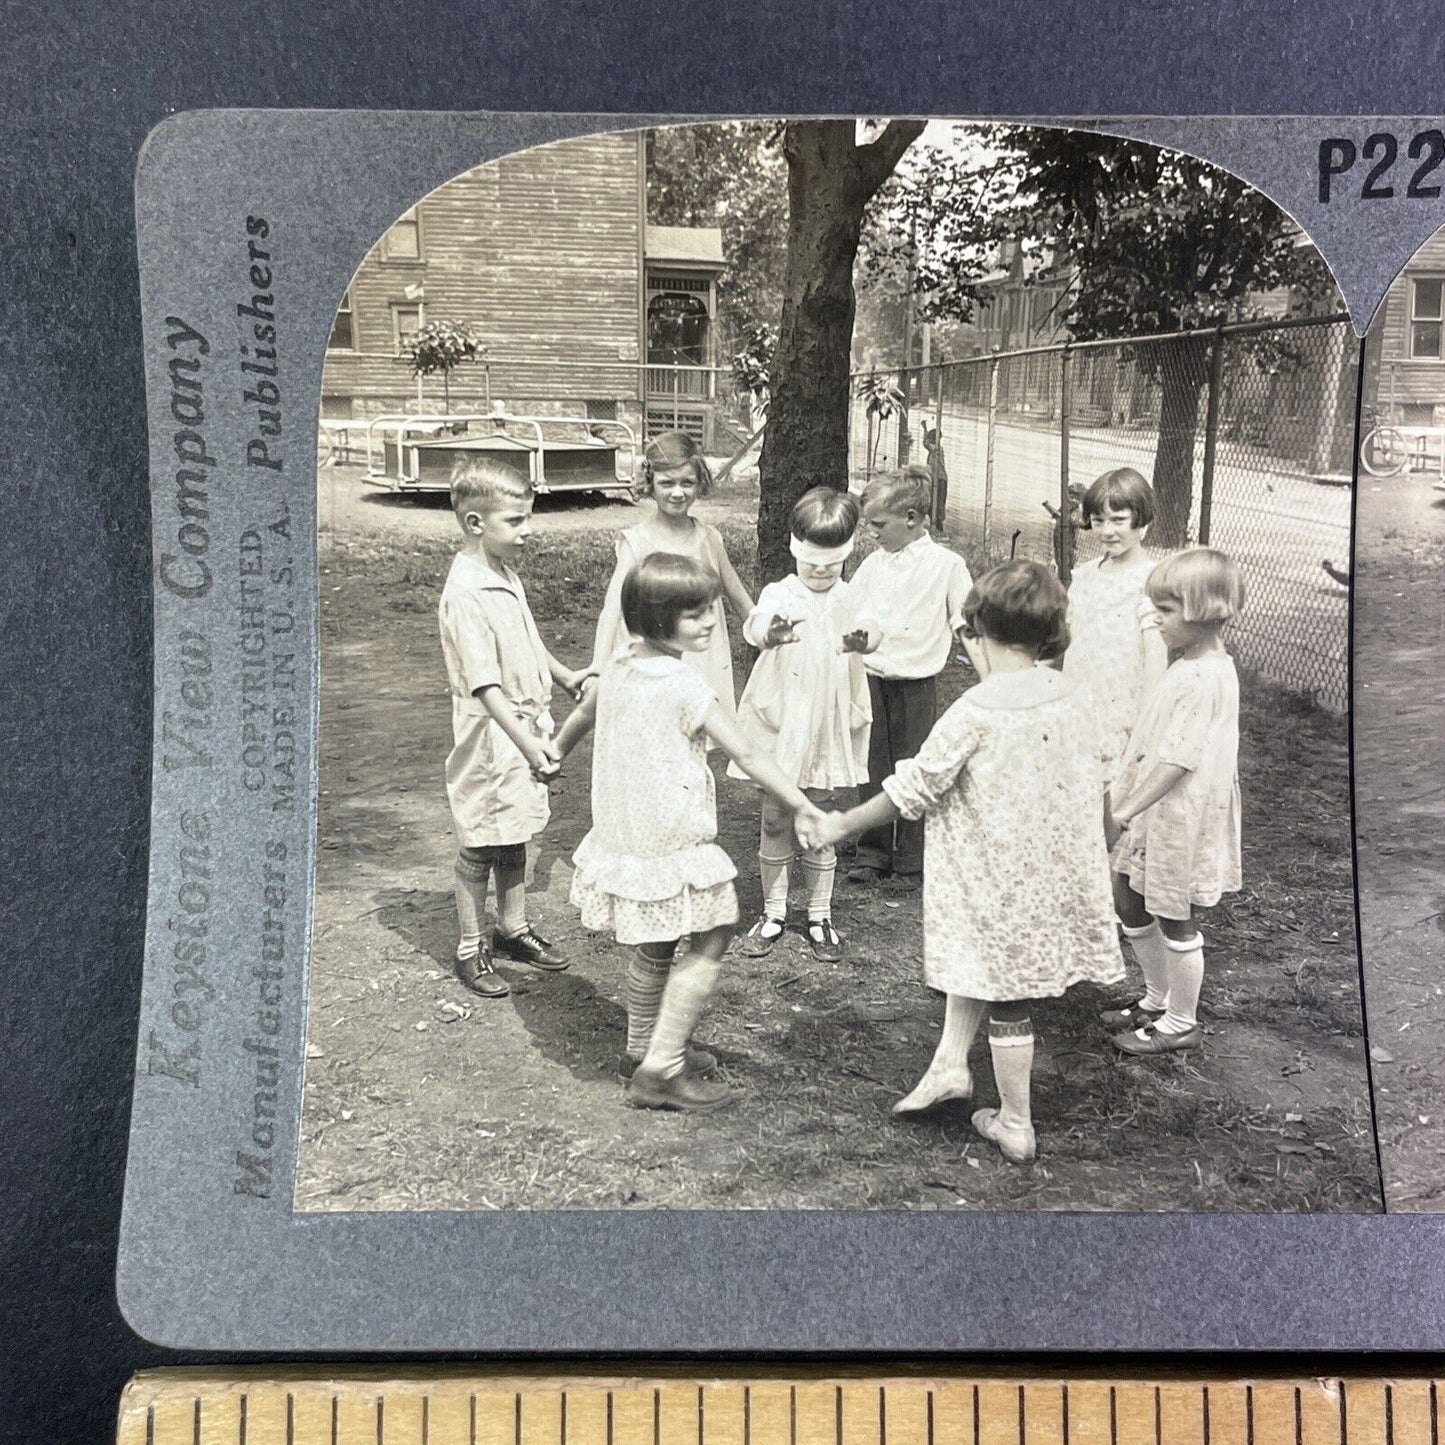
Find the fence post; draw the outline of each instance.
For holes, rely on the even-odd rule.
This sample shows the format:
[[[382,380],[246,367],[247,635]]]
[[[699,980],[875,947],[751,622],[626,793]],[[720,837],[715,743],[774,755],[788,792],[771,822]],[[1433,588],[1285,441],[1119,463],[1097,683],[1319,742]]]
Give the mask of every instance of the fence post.
[[[933,478],[933,520],[940,535],[944,533],[947,501],[947,472],[943,449],[942,425],[943,411],[943,371],[940,367],[930,376],[935,387],[934,406],[934,449],[929,457]]]
[[[1200,511],[1198,543],[1202,546],[1209,545],[1211,524],[1213,489],[1217,447],[1224,339],[1222,324],[1211,342],[1211,349],[1208,368],[1204,449],[1201,480]]]
[[[1057,559],[1059,579],[1066,587],[1071,581],[1073,541],[1071,497],[1069,487],[1069,466],[1072,360],[1070,348],[1066,343],[1061,355],[1060,402],[1060,509],[1057,524]]]
[[[897,466],[901,468],[908,463],[911,446],[911,438],[909,430],[910,398],[910,371],[906,362],[899,372],[900,382],[900,391],[903,401],[898,413]]]
[[[991,534],[995,465],[996,418],[998,398],[998,358],[994,356],[989,359],[984,497],[983,504],[983,552],[986,559],[991,559]]]

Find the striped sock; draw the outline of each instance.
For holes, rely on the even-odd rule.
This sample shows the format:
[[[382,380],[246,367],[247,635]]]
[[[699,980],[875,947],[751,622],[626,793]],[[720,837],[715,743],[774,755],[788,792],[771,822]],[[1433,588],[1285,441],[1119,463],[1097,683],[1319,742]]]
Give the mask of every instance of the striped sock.
[[[629,961],[626,978],[627,1039],[625,1052],[634,1058],[641,1058],[646,1052],[657,1020],[660,1004],[672,963],[671,958],[654,958],[638,947]]]
[[[489,863],[478,863],[459,854],[454,868],[454,884],[460,936],[457,952],[458,959],[476,958],[480,950],[484,914],[491,867]]]

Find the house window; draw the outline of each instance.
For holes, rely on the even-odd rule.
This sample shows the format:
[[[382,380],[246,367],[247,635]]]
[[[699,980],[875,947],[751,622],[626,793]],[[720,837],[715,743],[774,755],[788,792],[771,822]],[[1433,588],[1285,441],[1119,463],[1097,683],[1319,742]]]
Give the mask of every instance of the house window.
[[[422,258],[419,218],[416,207],[412,207],[395,222],[384,235],[381,242],[381,259],[391,261],[416,261]]]
[[[1445,277],[1423,277],[1412,279],[1411,294],[1409,352],[1411,358],[1441,360],[1445,355],[1442,351],[1442,323],[1445,319],[1445,314],[1442,310],[1442,294],[1445,290]]]
[[[348,287],[338,308],[327,345],[327,350],[340,351],[356,351],[351,295]]]
[[[393,303],[391,307],[395,350],[399,355],[407,343],[420,329],[423,323],[422,308],[421,303]]]

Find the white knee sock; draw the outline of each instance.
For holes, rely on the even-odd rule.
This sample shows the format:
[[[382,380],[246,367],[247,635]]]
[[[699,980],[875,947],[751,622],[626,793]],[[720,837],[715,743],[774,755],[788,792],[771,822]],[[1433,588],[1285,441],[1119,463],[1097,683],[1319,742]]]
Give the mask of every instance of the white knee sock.
[[[1156,918],[1140,928],[1123,927],[1123,932],[1130,942],[1144,977],[1146,992],[1140,1003],[1140,1007],[1153,1011],[1164,1011],[1168,1003],[1169,955],[1165,945],[1165,938]]]
[[[1015,1021],[989,1020],[989,1042],[996,1082],[1000,1096],[999,1122],[1010,1130],[1032,1129],[1031,1106],[1031,1075],[1035,1042],[1030,1018]]]
[[[934,1055],[923,1077],[910,1093],[892,1107],[896,1115],[924,1110],[945,1099],[971,1097],[973,1086],[968,1061],[969,1049],[988,1008],[985,1002],[965,996],[948,994],[943,1031]]]
[[[674,962],[661,999],[658,1017],[644,1060],[646,1070],[671,1078],[683,1072],[687,1043],[712,992],[720,971],[720,963],[697,953],[690,953]]]
[[[1168,955],[1169,975],[1167,1012],[1157,1025],[1160,1032],[1172,1034],[1184,1033],[1197,1026],[1197,1008],[1202,984],[1204,961],[1202,935],[1197,933],[1183,942],[1165,938]]]
[[[761,879],[764,896],[764,914],[769,918],[781,921],[786,920],[790,880],[789,871],[794,855],[770,857],[760,852],[759,857]]]
[[[836,872],[836,853],[831,845],[805,854],[800,859],[807,892],[807,916],[810,922],[831,919],[831,902]]]

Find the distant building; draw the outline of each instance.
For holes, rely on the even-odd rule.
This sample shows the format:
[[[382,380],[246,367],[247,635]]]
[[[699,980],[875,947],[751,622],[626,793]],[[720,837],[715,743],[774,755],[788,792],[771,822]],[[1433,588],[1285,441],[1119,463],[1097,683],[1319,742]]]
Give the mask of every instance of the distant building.
[[[426,378],[420,388],[402,351],[406,342],[427,320],[469,322],[486,350],[486,361],[459,366],[449,383],[452,412],[486,411],[500,399],[510,412],[622,420],[639,432],[678,427],[711,446],[717,394],[714,347],[717,279],[725,267],[720,230],[647,226],[643,132],[623,132],[561,141],[476,167],[438,188],[396,220],[363,260],[338,307],[323,371],[322,416],[361,419],[388,412],[442,410],[441,378]]]
[[[1366,346],[1365,403],[1402,425],[1445,426],[1445,282],[1445,227],[1437,231],[1420,247],[1390,287],[1382,307],[1370,329]]]

